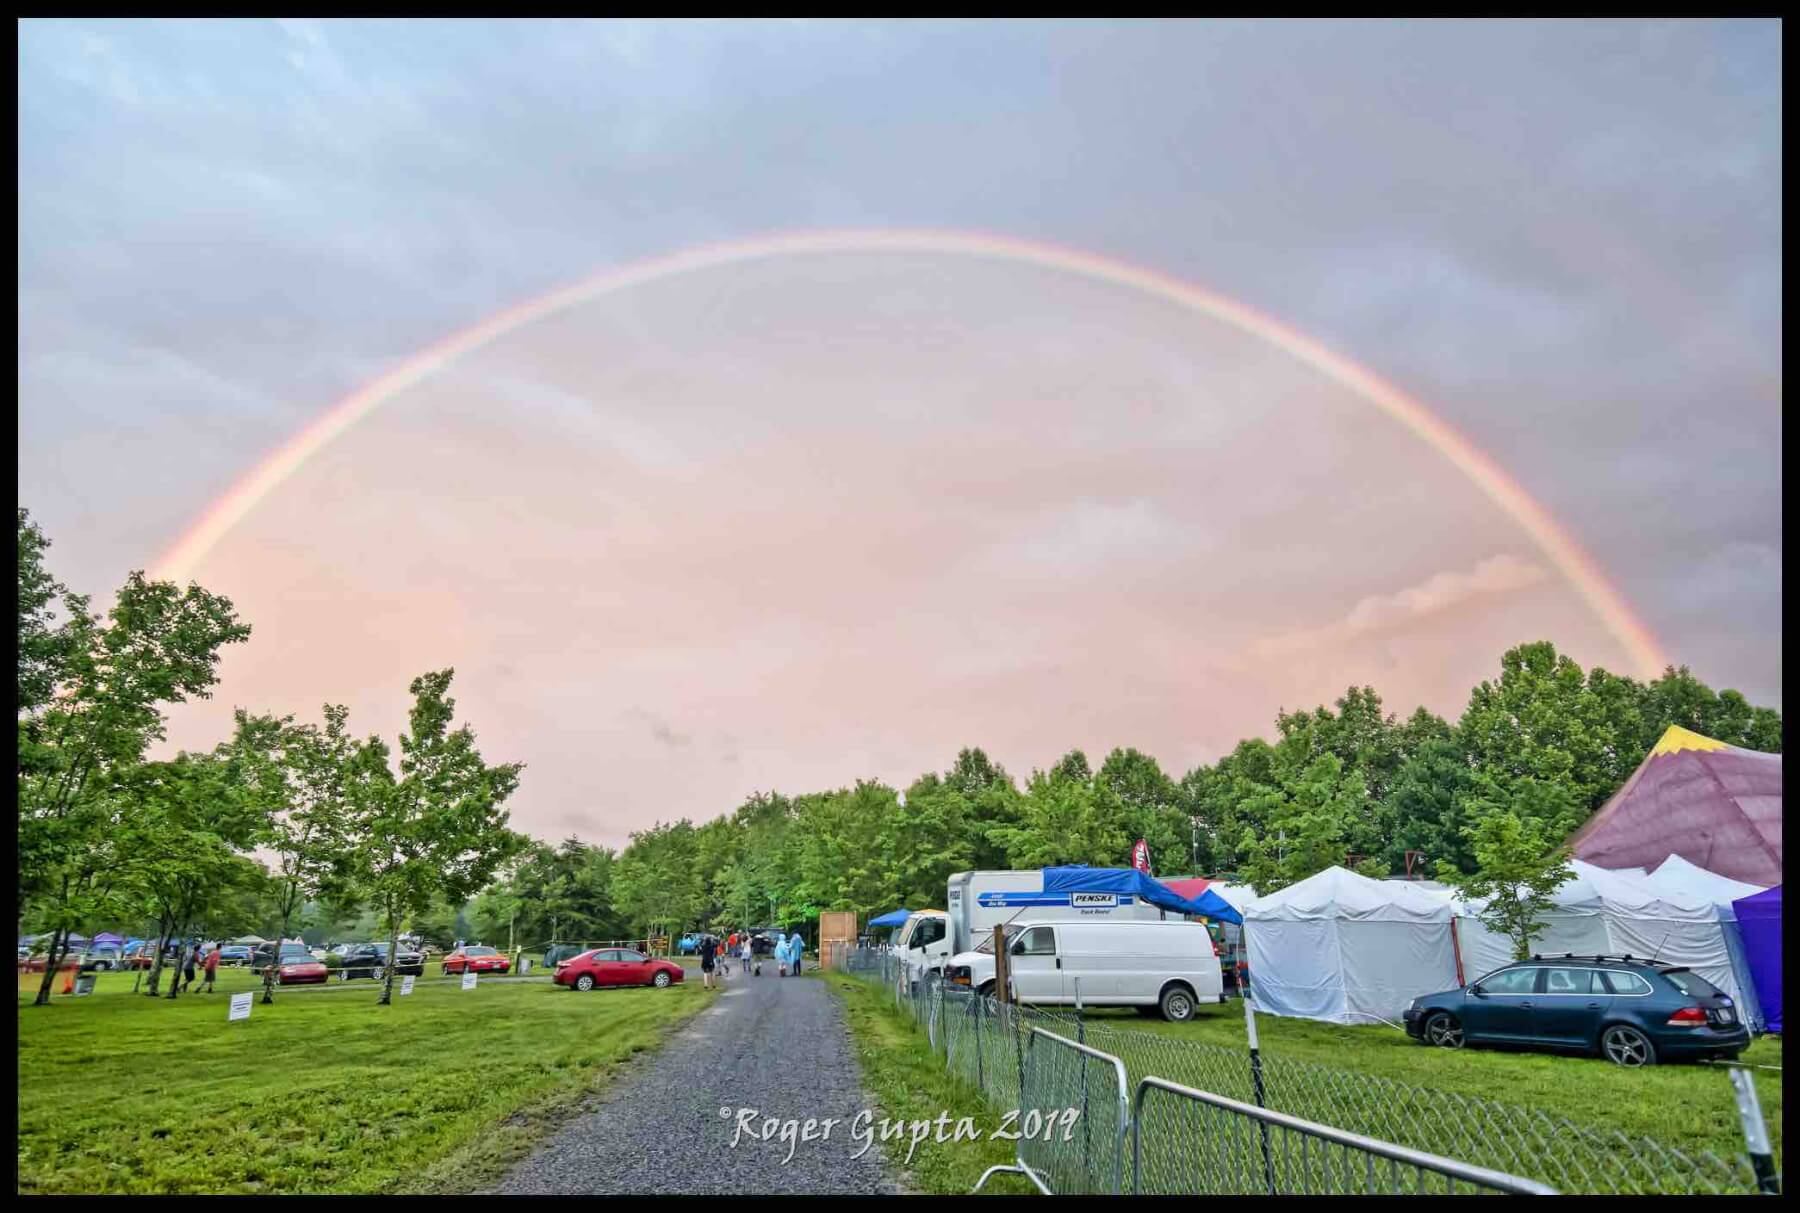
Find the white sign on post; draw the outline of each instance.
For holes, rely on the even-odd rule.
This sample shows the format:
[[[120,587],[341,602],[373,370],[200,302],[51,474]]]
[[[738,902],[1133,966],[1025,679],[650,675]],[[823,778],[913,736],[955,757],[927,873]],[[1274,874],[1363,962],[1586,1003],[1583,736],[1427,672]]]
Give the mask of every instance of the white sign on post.
[[[250,1016],[254,996],[251,992],[231,996],[228,1021],[247,1020]]]
[[[403,978],[400,992],[402,996],[409,995],[413,992],[414,978],[412,975],[403,975]]]
[[[461,988],[464,990],[471,990],[476,988],[477,984],[477,973],[473,971],[465,971],[462,977]]]

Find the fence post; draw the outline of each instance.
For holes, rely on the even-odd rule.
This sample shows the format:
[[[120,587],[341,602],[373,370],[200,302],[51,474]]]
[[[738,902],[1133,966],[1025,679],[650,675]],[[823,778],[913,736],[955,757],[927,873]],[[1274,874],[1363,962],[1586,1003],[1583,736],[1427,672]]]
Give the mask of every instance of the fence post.
[[[1266,1107],[1263,1078],[1253,1002],[1246,993],[1242,999],[1244,1004],[1249,1047],[1253,1094],[1257,1107]],[[1269,1145],[1267,1123],[1258,1121],[1258,1129],[1266,1184],[1269,1195],[1276,1195]]]
[[[974,1038],[977,1075],[977,1085],[985,1097],[987,1093],[985,1085],[982,1031],[982,1022],[985,1017],[985,998],[977,992],[974,996],[975,1024]]]
[[[1775,1170],[1766,1126],[1752,1078],[1747,1068],[1733,1065],[1729,1070],[1747,1149],[1760,1191],[1766,1194],[1779,1194],[1779,1180]]]
[[[1083,1128],[1083,1172],[1089,1172],[1091,1168],[1091,1133],[1087,1062],[1086,1056],[1081,1054],[1082,1082],[1081,1121]],[[1073,977],[1078,1043],[1085,1044],[1084,1010],[1079,976]]]

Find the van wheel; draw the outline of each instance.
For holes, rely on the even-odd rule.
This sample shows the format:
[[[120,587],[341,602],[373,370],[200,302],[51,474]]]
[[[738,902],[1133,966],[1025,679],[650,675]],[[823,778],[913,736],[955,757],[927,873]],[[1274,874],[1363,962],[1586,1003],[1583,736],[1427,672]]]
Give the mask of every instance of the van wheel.
[[[1192,1019],[1195,1013],[1195,1001],[1193,995],[1183,986],[1171,986],[1163,992],[1160,1002],[1160,1008],[1163,1018],[1170,1022],[1184,1022]]]
[[[995,990],[995,982],[990,980],[982,985],[977,991],[978,995],[985,998],[994,996]]]

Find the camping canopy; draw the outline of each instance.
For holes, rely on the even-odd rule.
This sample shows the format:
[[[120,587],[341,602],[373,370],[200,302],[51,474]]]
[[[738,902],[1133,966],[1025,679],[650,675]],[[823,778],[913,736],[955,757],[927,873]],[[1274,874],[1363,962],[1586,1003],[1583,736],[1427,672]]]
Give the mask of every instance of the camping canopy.
[[[230,942],[235,945],[245,945],[256,946],[268,942],[259,936],[247,935],[233,940]]]
[[[873,928],[897,927],[904,924],[911,912],[903,908],[869,920],[868,927]]]
[[[1258,1011],[1346,1024],[1385,1020],[1398,1023],[1410,999],[1457,985],[1451,930],[1452,908],[1447,899],[1428,895],[1401,882],[1377,881],[1334,866],[1289,887],[1249,902],[1244,911],[1251,993]]]
[[[105,944],[122,944],[126,941],[121,936],[110,933],[104,933],[94,936],[91,942],[96,945]]]
[[[1723,936],[1736,984],[1742,1019],[1755,1030],[1764,1030],[1765,1018],[1734,906],[1736,901],[1765,891],[1759,886],[1734,880],[1693,865],[1678,855],[1672,855],[1646,878],[1651,887],[1696,899],[1712,906]]]
[[[1197,915],[1234,923],[1242,922],[1242,916],[1226,901],[1209,890],[1193,901],[1182,897],[1160,882],[1134,868],[1098,868],[1076,865],[1043,869],[1043,893],[1089,893],[1133,896],[1164,910],[1187,915]]]
[[[1675,853],[1712,873],[1766,887],[1780,883],[1782,862],[1782,757],[1728,745],[1672,725],[1625,784],[1570,840],[1576,858],[1610,869],[1638,866],[1653,870]]]
[[[1778,885],[1768,891],[1735,901],[1734,907],[1745,953],[1767,1031],[1779,1033],[1783,1032],[1782,987],[1782,890]]]
[[[1709,901],[1659,888],[1647,878],[1639,878],[1572,860],[1573,875],[1553,893],[1553,908],[1544,916],[1545,931],[1532,941],[1532,953],[1548,957],[1564,954],[1627,956],[1690,968],[1739,1002],[1749,1019],[1754,1008],[1753,994],[1745,989],[1734,965],[1716,907]],[[1466,980],[1472,981],[1513,961],[1512,941],[1483,927],[1475,918],[1481,905],[1459,905],[1458,937]]]

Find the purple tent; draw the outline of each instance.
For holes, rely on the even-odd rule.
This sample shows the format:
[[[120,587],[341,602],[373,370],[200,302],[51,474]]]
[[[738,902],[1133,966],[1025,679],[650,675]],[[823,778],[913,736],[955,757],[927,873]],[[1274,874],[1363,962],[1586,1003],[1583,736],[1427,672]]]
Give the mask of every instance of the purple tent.
[[[1763,892],[1732,902],[1753,983],[1762,1008],[1768,1031],[1782,1034],[1782,890],[1779,885]]]
[[[122,937],[111,933],[103,933],[95,936],[91,942],[96,945],[103,944],[122,944],[125,942]]]

